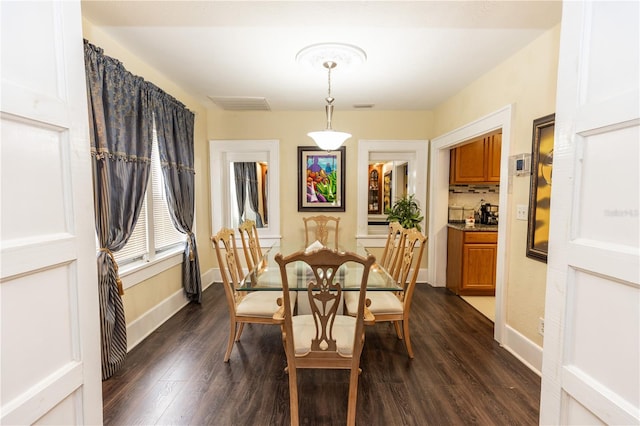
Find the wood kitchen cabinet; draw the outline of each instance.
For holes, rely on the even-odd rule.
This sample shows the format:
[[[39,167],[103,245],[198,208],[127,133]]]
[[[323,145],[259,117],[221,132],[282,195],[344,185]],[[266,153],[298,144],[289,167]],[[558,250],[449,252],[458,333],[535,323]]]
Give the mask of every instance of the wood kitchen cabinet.
[[[449,227],[448,231],[447,270],[447,288],[459,295],[495,295],[495,284],[497,249],[497,232],[467,231]]]
[[[485,139],[485,144],[488,148],[486,160],[487,168],[487,182],[499,183],[500,179],[501,153],[502,134],[498,133],[489,137],[490,139],[488,143]]]
[[[494,184],[499,183],[500,179],[501,147],[502,134],[498,133],[480,138],[475,141],[451,150],[450,173],[450,184],[474,184],[489,183]]]

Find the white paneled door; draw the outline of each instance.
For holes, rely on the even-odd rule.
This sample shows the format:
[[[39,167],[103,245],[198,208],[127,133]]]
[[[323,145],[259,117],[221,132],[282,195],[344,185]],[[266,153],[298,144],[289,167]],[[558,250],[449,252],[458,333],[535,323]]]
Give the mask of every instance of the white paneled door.
[[[0,424],[102,424],[102,406],[100,370],[100,335],[92,190],[80,1],[0,1],[1,27],[1,91],[0,194],[1,198],[0,235],[0,339]]]
[[[540,423],[570,425],[604,424],[623,425],[640,424],[640,219],[639,215],[640,104],[639,86],[640,70],[640,2],[567,1],[563,5],[552,185],[550,244],[549,248]]]

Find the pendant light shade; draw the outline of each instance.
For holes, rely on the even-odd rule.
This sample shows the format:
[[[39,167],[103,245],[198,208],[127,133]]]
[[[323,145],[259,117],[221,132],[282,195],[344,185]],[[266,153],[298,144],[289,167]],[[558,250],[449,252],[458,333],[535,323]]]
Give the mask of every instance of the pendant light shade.
[[[312,138],[318,147],[324,150],[330,151],[338,149],[346,140],[352,136],[351,134],[344,132],[336,131],[329,129],[324,129],[326,130],[310,132],[309,131],[308,136]]]

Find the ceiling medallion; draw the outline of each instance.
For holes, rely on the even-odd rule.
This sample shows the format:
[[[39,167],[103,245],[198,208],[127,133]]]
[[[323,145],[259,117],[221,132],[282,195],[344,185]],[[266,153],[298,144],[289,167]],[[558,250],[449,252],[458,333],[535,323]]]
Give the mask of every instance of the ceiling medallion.
[[[322,70],[325,63],[330,62],[340,64],[341,68],[347,68],[353,65],[358,65],[366,62],[367,57],[365,51],[357,46],[343,43],[328,42],[326,43],[319,43],[310,45],[300,50],[296,55],[296,62],[308,65],[314,68]]]

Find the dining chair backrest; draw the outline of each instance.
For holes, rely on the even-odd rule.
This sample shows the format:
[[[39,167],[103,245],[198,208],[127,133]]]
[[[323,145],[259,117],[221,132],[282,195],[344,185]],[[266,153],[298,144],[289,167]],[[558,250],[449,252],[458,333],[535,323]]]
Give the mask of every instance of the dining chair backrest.
[[[398,254],[400,247],[400,238],[404,229],[399,222],[390,222],[388,228],[388,233],[386,242],[380,262],[380,266],[388,270],[393,268],[393,266],[397,264]]]
[[[240,236],[247,265],[249,271],[253,270],[263,257],[262,249],[261,249],[258,232],[255,221],[251,220],[245,220],[239,227]]]
[[[402,291],[394,292],[371,292],[367,295],[368,303],[368,309],[374,317],[376,322],[393,322],[398,338],[403,339],[409,358],[414,358],[409,327],[411,302],[422,260],[427,238],[417,229],[403,229],[400,239],[398,258],[394,279],[402,287]],[[352,315],[356,312],[357,304],[356,295],[350,292],[344,294],[345,308],[348,314]]]
[[[215,249],[219,267],[225,289],[225,293],[230,310],[235,312],[237,300],[243,294],[238,294],[237,288],[244,275],[238,254],[234,230],[229,228],[222,228],[218,233],[211,237]]]
[[[325,246],[329,246],[330,235],[334,235],[333,247],[338,249],[339,233],[339,228],[340,218],[338,217],[323,215],[316,215],[318,216],[303,217],[305,232],[305,248],[316,240],[323,244]]]
[[[420,268],[420,265],[426,244],[427,237],[415,228],[405,229],[402,236],[403,244],[398,262],[397,281],[404,289],[404,294],[403,299],[405,314],[410,307],[413,291],[414,290]]]
[[[328,248],[322,248],[311,252],[301,251],[286,257],[279,253],[275,259],[279,266],[283,285],[284,305],[282,320],[282,331],[288,367],[290,399],[291,425],[298,425],[298,402],[297,369],[301,368],[336,369],[350,369],[350,377],[347,424],[351,425],[355,424],[355,419],[360,356],[364,342],[364,318],[367,281],[370,269],[376,259],[372,256],[362,257],[354,253],[339,252]],[[307,294],[312,314],[293,316],[289,301],[289,287],[287,265],[295,262],[303,262],[311,269],[307,281]],[[360,278],[358,307],[356,316],[343,315],[338,312],[342,302],[341,267],[350,261],[361,264],[364,268]]]

